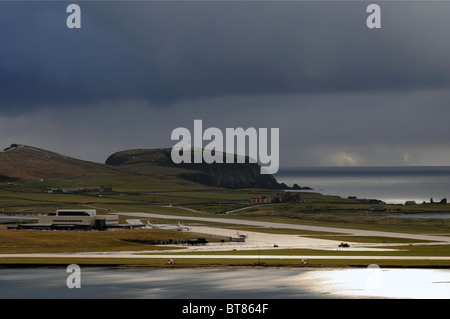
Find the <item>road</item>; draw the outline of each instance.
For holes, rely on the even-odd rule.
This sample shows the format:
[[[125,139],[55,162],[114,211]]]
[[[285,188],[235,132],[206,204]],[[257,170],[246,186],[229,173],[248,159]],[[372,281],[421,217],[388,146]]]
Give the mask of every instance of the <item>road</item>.
[[[333,260],[440,260],[450,260],[450,256],[353,256],[331,255],[221,255],[199,254],[192,255],[188,254],[182,255],[166,253],[164,254],[141,254],[144,252],[141,251],[137,252],[109,252],[73,253],[39,253],[17,254],[0,254],[0,258],[86,258],[94,258],[98,259],[109,258],[132,259],[187,259],[261,259],[312,259],[317,260],[322,259]]]

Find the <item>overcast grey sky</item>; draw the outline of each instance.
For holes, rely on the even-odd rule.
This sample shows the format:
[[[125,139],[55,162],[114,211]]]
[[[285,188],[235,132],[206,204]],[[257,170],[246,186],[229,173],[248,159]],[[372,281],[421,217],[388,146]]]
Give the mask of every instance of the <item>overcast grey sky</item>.
[[[21,143],[49,149],[69,156],[101,162],[114,152],[134,148],[172,147],[176,142],[170,140],[171,131],[179,126],[193,128],[193,119],[203,119],[203,127],[253,127],[280,128],[280,167],[312,165],[450,165],[450,58],[449,2],[380,2],[382,29],[371,30],[366,27],[366,7],[370,2],[253,1],[109,2],[79,2],[82,12],[82,29],[72,30],[66,27],[66,7],[71,2],[0,2],[0,146],[5,147],[12,143]]]

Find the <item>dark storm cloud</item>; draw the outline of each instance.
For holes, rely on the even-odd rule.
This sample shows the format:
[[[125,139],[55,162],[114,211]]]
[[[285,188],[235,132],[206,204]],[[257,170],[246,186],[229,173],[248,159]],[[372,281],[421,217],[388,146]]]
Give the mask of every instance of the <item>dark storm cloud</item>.
[[[447,17],[442,11],[429,9],[421,10],[405,10],[403,6],[390,5],[383,16],[384,26],[387,30],[371,32],[365,25],[365,3],[324,3],[314,4],[302,2],[195,2],[177,3],[155,3],[146,4],[144,11],[139,3],[128,7],[127,16],[133,17],[133,21],[122,22],[114,9],[109,10],[109,24],[131,42],[142,57],[142,65],[155,80],[156,90],[149,90],[146,98],[179,98],[247,94],[288,94],[396,90],[437,87],[449,84],[449,64],[445,56],[439,54],[449,48],[448,27],[439,23]],[[427,30],[433,30],[433,36],[419,30],[424,27],[417,24],[417,17],[427,20]]]
[[[93,26],[88,16],[82,18],[85,28],[74,32],[66,27],[66,5],[59,3],[34,3],[24,2],[14,3],[0,3],[0,24],[2,39],[0,46],[0,96],[3,111],[9,108],[20,111],[36,107],[54,105],[67,105],[103,99],[113,99],[119,96],[125,96],[131,92],[132,84],[122,80],[134,71],[126,41]]]
[[[4,110],[46,106],[57,106],[96,103],[100,101],[131,98],[145,99],[153,104],[164,104],[191,99],[241,95],[396,91],[446,87],[450,82],[450,63],[446,54],[450,49],[447,18],[449,4],[413,3],[406,8],[401,4],[382,4],[382,30],[369,30],[365,25],[366,3],[252,2],[93,2],[81,2],[82,14],[82,30],[68,30],[65,25],[67,4],[50,2],[24,3],[1,3],[0,24],[2,39],[0,46],[0,97]],[[426,27],[419,22],[426,22]]]
[[[175,103],[166,108],[154,107],[144,100],[121,100],[110,103],[88,104],[62,108],[45,108],[24,114],[0,118],[0,145],[5,147],[13,143],[21,143],[52,150],[74,157],[102,162],[111,154],[125,149],[171,147],[176,143],[170,139],[172,130],[178,127],[186,127],[193,132],[194,119],[202,119],[204,128],[217,127],[224,131],[228,127],[280,128],[280,167],[311,165],[450,165],[448,106],[445,101],[450,101],[450,91],[427,91],[400,93],[378,93],[301,95],[271,95],[223,97]],[[436,104],[429,101],[442,101]]]
[[[357,165],[450,164],[448,109],[450,76],[449,2],[382,2],[382,29],[369,31],[366,25],[366,2],[224,1],[131,1],[80,2],[82,13],[82,30],[69,30],[66,26],[66,2],[32,2],[0,2],[0,145],[5,147],[12,143],[21,143],[49,149],[71,156],[102,162],[113,152],[131,148],[171,147],[170,132],[177,127],[192,127],[194,119],[202,119],[205,127],[280,127],[280,165],[285,166],[310,165]]]

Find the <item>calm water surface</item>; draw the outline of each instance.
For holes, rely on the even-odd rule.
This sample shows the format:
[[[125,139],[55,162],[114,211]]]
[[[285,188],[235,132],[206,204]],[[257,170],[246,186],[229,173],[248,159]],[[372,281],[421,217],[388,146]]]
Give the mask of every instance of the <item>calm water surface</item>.
[[[81,269],[81,288],[68,288],[65,281],[69,275],[64,267],[55,269],[0,269],[0,298],[50,298],[55,299],[78,298],[119,298],[123,299],[132,298],[165,299],[171,298],[186,299],[235,299],[239,298],[256,299],[327,298],[415,298],[419,299],[436,298],[450,298],[450,270],[430,269],[311,269],[280,269],[276,268],[254,269],[172,269],[133,270],[93,268]]]

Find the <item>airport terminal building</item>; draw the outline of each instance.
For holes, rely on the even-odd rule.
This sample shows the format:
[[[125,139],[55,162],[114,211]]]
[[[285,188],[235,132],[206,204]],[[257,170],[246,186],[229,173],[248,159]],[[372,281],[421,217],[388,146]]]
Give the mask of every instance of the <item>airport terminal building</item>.
[[[46,215],[42,215],[38,217],[38,224],[20,224],[16,227],[19,229],[52,230],[105,230],[109,228],[120,227],[119,220],[117,215],[97,215],[95,209],[63,209],[55,211],[57,212]]]

